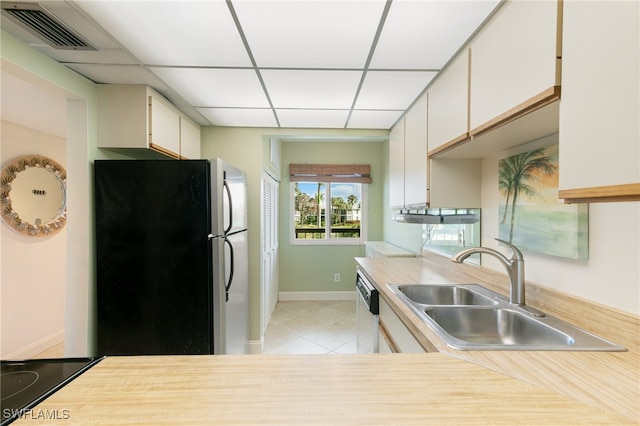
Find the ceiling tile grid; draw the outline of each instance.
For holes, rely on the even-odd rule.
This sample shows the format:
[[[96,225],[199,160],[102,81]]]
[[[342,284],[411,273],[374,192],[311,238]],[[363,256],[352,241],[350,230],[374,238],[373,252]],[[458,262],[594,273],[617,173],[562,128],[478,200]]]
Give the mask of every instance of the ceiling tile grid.
[[[165,95],[202,126],[389,129],[424,90],[437,74],[492,12],[501,0],[268,0],[112,1],[106,0],[44,1],[38,3],[99,49],[95,51],[57,50],[38,40],[2,15],[2,28],[77,72],[98,83],[109,84],[148,84]]]

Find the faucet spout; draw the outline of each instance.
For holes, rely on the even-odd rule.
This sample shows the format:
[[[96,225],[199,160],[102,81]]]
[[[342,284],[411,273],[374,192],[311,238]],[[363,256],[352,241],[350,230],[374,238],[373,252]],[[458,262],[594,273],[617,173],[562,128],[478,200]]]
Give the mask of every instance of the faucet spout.
[[[522,253],[517,247],[510,243],[500,239],[496,238],[496,240],[510,247],[512,251],[511,258],[508,258],[501,253],[493,249],[485,247],[474,247],[463,250],[451,257],[451,261],[458,263],[462,263],[470,256],[477,253],[482,253],[491,255],[495,257],[502,263],[506,270],[510,281],[510,303],[524,306],[525,302],[524,259]]]

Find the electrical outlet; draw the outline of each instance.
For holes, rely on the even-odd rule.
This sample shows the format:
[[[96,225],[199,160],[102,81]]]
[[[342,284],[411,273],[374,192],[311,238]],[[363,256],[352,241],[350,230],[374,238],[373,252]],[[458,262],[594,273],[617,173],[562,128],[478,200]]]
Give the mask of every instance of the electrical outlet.
[[[337,274],[334,274],[334,282],[339,282],[341,281],[341,277],[339,273],[335,273]]]

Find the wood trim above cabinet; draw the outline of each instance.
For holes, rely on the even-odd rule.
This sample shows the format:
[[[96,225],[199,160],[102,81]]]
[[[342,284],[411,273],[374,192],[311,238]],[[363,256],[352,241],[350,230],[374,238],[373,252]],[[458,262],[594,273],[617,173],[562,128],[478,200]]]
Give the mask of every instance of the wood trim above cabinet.
[[[580,203],[603,202],[634,201],[640,201],[640,183],[625,184],[586,188],[568,189],[559,191],[559,198],[564,200],[564,204]]]

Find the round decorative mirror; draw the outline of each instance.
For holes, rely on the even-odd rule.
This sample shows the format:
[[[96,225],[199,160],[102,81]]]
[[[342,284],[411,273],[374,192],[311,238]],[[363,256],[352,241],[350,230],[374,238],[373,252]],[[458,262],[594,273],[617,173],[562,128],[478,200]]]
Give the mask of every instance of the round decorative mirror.
[[[36,155],[20,156],[12,160],[2,169],[0,180],[1,185],[0,198],[2,219],[8,225],[21,234],[40,237],[53,235],[62,229],[66,223],[66,171],[62,166],[53,160],[43,156]]]

